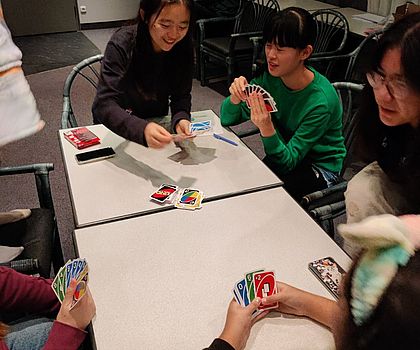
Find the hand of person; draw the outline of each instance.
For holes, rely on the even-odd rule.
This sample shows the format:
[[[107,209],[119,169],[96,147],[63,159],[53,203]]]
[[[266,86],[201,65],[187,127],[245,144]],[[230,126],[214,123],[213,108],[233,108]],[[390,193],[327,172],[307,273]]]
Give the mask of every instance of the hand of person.
[[[230,101],[234,104],[238,104],[242,101],[244,101],[247,97],[245,93],[245,87],[248,83],[245,77],[241,76],[237,78],[235,78],[233,82],[229,88],[229,91],[231,95],[230,97]]]
[[[172,137],[170,133],[166,129],[154,122],[149,122],[144,130],[144,134],[146,142],[149,147],[158,149],[164,147],[172,141]]]
[[[271,114],[267,111],[262,94],[252,92],[248,98],[249,103],[251,112],[251,121],[259,128],[260,132],[263,137],[268,137],[274,135],[276,132],[271,118]]]
[[[305,302],[307,297],[310,293],[281,282],[277,282],[277,293],[262,299],[262,304],[267,304],[278,303],[278,308],[274,311],[300,316],[306,316]]]
[[[185,119],[181,119],[176,125],[175,130],[177,134],[191,136],[190,129],[190,121],[189,121]]]
[[[76,288],[77,282],[75,279],[72,279],[67,289],[65,296],[58,314],[56,320],[64,324],[83,330],[86,328],[94,316],[96,312],[96,307],[91,294],[88,287],[87,288],[86,293],[78,303],[70,310],[72,303],[72,298]]]
[[[230,302],[227,313],[225,325],[223,331],[219,337],[227,342],[236,350],[241,350],[245,348],[247,341],[249,337],[251,328],[253,324],[265,316],[269,312],[265,311],[263,312],[255,318],[252,317],[253,312],[257,309],[261,302],[260,298],[255,298],[248,306],[244,307],[238,304],[234,299]]]

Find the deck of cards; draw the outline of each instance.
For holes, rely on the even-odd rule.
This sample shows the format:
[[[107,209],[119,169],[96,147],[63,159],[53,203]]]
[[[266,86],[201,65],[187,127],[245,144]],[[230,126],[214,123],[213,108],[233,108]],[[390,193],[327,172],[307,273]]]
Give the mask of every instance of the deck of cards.
[[[182,209],[193,210],[201,208],[201,204],[204,197],[204,193],[200,190],[188,188],[182,189],[175,185],[167,184],[162,184],[155,192],[150,195],[150,199],[158,203],[163,204],[167,203],[169,204],[175,202],[175,207]]]
[[[204,121],[191,122],[190,125],[190,133],[194,136],[207,135],[211,134],[213,129],[212,125],[211,120],[202,120]]]
[[[274,294],[277,293],[276,280],[274,271],[266,271],[263,269],[247,272],[244,278],[235,283],[233,290],[235,300],[241,305],[245,307],[257,297],[261,299]],[[278,306],[278,302],[273,304],[261,304],[258,309],[258,310],[262,311],[277,308]]]
[[[61,303],[63,302],[67,289],[72,279],[76,279],[77,283],[72,302],[70,309],[72,309],[82,298],[86,292],[88,280],[88,271],[89,273],[88,265],[85,259],[79,259],[70,260],[62,267],[60,269],[56,275],[51,285],[54,292]]]
[[[249,84],[245,86],[245,93],[247,97],[245,101],[248,108],[251,108],[248,99],[248,98],[252,92],[253,93],[261,94],[264,100],[265,106],[268,112],[276,112],[278,111],[276,105],[276,103],[270,94],[264,89],[261,86],[252,84]]]

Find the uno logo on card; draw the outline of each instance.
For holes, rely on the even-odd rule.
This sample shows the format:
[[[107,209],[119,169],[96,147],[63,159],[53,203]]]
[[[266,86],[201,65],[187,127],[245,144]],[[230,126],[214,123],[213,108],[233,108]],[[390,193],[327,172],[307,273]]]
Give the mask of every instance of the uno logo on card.
[[[175,188],[167,187],[163,187],[155,192],[152,196],[152,198],[157,199],[165,199],[175,192],[176,189]]]

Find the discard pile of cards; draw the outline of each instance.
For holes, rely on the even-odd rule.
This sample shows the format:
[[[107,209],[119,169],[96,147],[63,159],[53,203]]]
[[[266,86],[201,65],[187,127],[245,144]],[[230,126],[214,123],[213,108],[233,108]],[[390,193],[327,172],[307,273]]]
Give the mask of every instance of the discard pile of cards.
[[[245,307],[257,297],[261,299],[274,294],[277,293],[276,280],[274,271],[266,271],[262,269],[246,273],[244,278],[238,281],[233,288],[234,299],[241,305]],[[273,304],[261,304],[258,309],[261,311],[272,309],[278,307],[278,302]]]
[[[261,94],[264,100],[264,103],[266,108],[268,112],[277,112],[276,102],[274,100],[270,94],[264,89],[258,85],[250,84],[249,84],[245,86],[245,93],[247,97],[246,102],[247,107],[250,108],[250,105],[248,99],[249,95],[254,92],[258,94]]]
[[[72,302],[70,310],[79,302],[84,295],[85,295],[88,281],[88,265],[85,259],[79,259],[70,260],[62,267],[60,269],[54,279],[51,286],[54,292],[61,303],[63,302],[67,289],[72,279],[76,279],[77,283]]]
[[[175,185],[166,184],[162,184],[155,192],[150,195],[150,199],[161,204],[168,203],[172,203],[176,197],[175,203],[175,207],[182,209],[194,210],[201,208],[201,203],[204,197],[204,193],[200,190],[188,188],[182,189]]]

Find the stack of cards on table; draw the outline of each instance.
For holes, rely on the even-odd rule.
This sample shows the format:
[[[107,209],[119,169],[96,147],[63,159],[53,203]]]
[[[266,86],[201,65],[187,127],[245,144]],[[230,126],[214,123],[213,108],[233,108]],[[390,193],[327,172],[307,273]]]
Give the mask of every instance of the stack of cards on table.
[[[182,189],[178,192],[179,189],[177,185],[163,184],[155,192],[150,195],[150,199],[157,202],[161,204],[168,203],[172,203],[176,196],[175,206],[178,207],[176,208],[193,210],[201,208],[201,203],[204,197],[204,193],[200,190],[188,188]],[[177,194],[179,195],[176,197]]]
[[[245,307],[257,297],[261,299],[276,293],[277,291],[276,284],[276,280],[274,271],[265,271],[264,269],[260,269],[245,274],[245,278],[242,279],[237,282],[236,283],[233,289],[233,293],[236,301],[241,305]],[[261,304],[258,309],[262,311],[279,307],[277,302],[273,304]]]
[[[191,122],[190,125],[190,133],[194,136],[206,135],[211,134],[211,133],[213,129],[212,125],[211,120],[202,120],[204,121]]]
[[[264,101],[266,108],[268,112],[277,112],[276,103],[270,94],[264,89],[258,85],[250,84],[249,84],[245,86],[245,93],[247,97],[246,102],[247,107],[250,108],[250,105],[248,99],[249,95],[254,92],[263,96]]]
[[[77,285],[74,293],[72,303],[70,310],[79,302],[84,295],[85,295],[88,281],[88,265],[85,259],[77,258],[79,259],[70,260],[60,269],[53,281],[51,286],[53,290],[60,302],[63,301],[68,287],[72,279],[76,279]]]
[[[99,144],[100,142],[100,138],[87,128],[85,127],[80,127],[80,128],[69,130],[71,131],[64,132],[64,137],[78,149],[83,149],[93,145]]]

